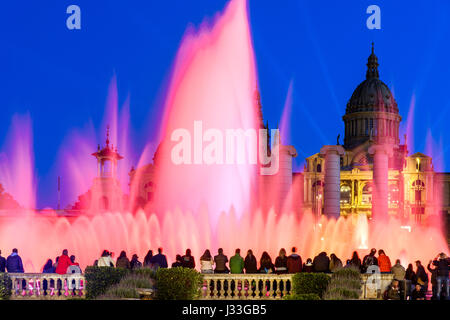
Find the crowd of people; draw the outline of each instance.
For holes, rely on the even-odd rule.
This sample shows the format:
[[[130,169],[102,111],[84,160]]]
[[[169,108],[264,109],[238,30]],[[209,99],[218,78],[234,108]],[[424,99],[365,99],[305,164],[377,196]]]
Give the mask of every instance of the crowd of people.
[[[411,263],[405,268],[398,258],[392,266],[390,259],[383,250],[371,249],[370,253],[360,259],[358,253],[354,251],[351,258],[343,262],[333,252],[329,257],[326,252],[322,252],[313,258],[307,258],[304,263],[296,248],[292,247],[290,255],[287,255],[285,248],[280,249],[279,254],[273,262],[268,252],[264,251],[259,259],[259,263],[252,250],[248,250],[245,257],[241,256],[241,249],[236,249],[234,255],[229,259],[224,253],[223,249],[219,247],[217,255],[213,256],[209,249],[205,250],[199,260],[200,264],[200,271],[205,274],[220,273],[230,273],[234,274],[247,273],[269,273],[280,274],[306,272],[313,272],[332,273],[343,268],[352,268],[358,270],[362,273],[393,273],[393,281],[384,294],[385,299],[397,300],[407,297],[417,300],[425,299],[429,284],[431,281],[433,299],[439,300],[443,296],[450,301],[449,286],[449,278],[450,258],[444,253],[438,254],[434,259],[429,261],[426,267],[430,275],[431,280],[420,260],[415,261],[415,271]],[[100,258],[94,262],[94,266],[103,267],[115,267],[128,269],[151,268],[168,268],[168,263],[162,248],[158,248],[158,253],[154,255],[150,249],[141,263],[137,254],[133,254],[131,261],[127,256],[126,252],[122,251],[115,262],[113,258],[114,254],[105,249]],[[69,256],[66,248],[54,263],[49,258],[43,268],[43,273],[56,273],[61,274],[82,272],[73,255]],[[17,249],[13,249],[11,254],[6,259],[0,255],[0,272],[21,273],[25,272]],[[185,255],[176,255],[175,261],[170,267],[196,268],[196,263],[190,249],[186,249]]]

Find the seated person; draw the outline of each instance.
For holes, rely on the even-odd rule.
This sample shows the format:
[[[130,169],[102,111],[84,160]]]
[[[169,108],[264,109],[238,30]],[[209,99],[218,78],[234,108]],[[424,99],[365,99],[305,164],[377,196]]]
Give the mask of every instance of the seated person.
[[[426,297],[425,292],[420,284],[416,284],[415,288],[412,292],[411,297],[412,300],[426,300]]]
[[[384,299],[387,300],[399,300],[401,299],[399,287],[399,283],[397,280],[393,280],[391,284],[385,292],[384,295]]]

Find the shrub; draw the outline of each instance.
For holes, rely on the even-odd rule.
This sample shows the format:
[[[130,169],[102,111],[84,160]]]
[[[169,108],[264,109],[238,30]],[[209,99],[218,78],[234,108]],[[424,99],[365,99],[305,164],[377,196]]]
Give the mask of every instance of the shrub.
[[[160,300],[191,300],[199,297],[200,293],[200,286],[201,286],[203,277],[200,273],[193,269],[178,267],[177,268],[163,269],[158,269],[156,273],[156,285],[157,289],[156,294],[156,298]]]
[[[292,294],[294,296],[299,295],[310,294],[314,294],[322,298],[325,291],[330,280],[330,278],[327,274],[321,273],[296,273],[292,278],[292,287],[293,285]]]
[[[321,300],[320,296],[316,294],[312,293],[308,294],[298,294],[288,295],[284,297],[284,300]]]
[[[11,294],[12,286],[12,282],[8,274],[6,273],[0,273],[0,300],[6,300],[10,298]]]
[[[108,300],[129,299],[138,299],[139,295],[136,289],[132,284],[128,284],[120,282],[119,284],[114,285],[110,287],[106,290],[105,294],[101,295],[96,299],[98,300]]]
[[[86,294],[86,298],[93,299],[100,295],[103,295],[107,290],[111,286],[119,283],[120,281],[129,271],[125,269],[120,268],[108,267],[94,267],[90,266],[85,269],[86,288],[87,292]]]
[[[327,300],[341,300],[358,299],[360,295],[361,291],[361,276],[359,270],[351,268],[343,269],[336,272],[332,275],[331,280],[327,288],[324,298]]]
[[[133,274],[127,274],[120,282],[121,285],[130,286],[135,288],[139,288],[148,289],[153,288],[154,284],[154,281],[149,277],[145,275]]]

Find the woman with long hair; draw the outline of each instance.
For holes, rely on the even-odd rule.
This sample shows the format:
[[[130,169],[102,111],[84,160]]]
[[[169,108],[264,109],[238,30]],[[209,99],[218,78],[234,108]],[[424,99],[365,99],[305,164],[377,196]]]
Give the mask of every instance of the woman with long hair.
[[[261,273],[274,273],[275,271],[274,265],[272,262],[271,258],[267,252],[265,251],[264,251],[261,257],[260,262],[260,267],[258,271]]]
[[[204,253],[200,258],[200,265],[201,273],[210,274],[214,273],[213,268],[214,261],[212,256],[211,255],[210,250],[206,249]]]
[[[148,268],[152,268],[153,266],[153,264],[152,264],[151,260],[153,256],[153,251],[151,250],[149,250],[144,258],[143,267]]]

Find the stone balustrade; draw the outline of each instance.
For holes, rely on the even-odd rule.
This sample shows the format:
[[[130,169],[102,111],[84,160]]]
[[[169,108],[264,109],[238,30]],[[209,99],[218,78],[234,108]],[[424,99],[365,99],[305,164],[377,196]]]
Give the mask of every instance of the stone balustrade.
[[[290,293],[291,287],[291,274],[280,275],[272,274],[204,274],[203,283],[201,290],[201,299],[210,299],[214,300],[219,299],[240,299],[281,299],[285,296]]]
[[[291,293],[292,283],[292,274],[285,274],[281,275],[273,274],[204,274],[201,290],[201,299],[210,300],[259,300],[263,299],[274,300],[281,299]],[[9,273],[12,283],[12,294],[11,299],[64,299],[76,297],[85,297],[85,289],[86,285],[84,276],[81,274],[66,274],[62,275],[58,274],[22,273]],[[380,299],[384,291],[393,279],[393,275],[389,273],[383,274],[361,274],[362,286],[360,299]]]
[[[12,294],[11,299],[63,299],[77,297],[85,297],[85,277],[81,274],[66,274],[62,275],[53,273],[8,273],[12,281]]]

